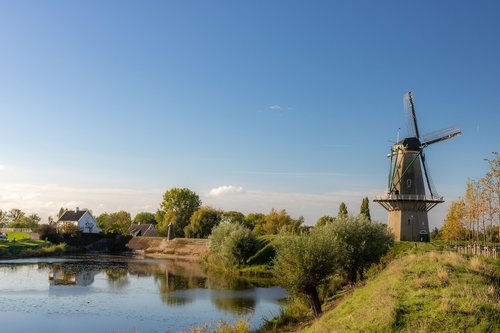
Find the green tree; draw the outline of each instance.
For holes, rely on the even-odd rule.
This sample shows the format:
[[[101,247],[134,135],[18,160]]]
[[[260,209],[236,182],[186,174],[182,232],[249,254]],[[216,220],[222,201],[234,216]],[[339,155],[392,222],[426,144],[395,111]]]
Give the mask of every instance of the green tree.
[[[211,233],[213,228],[220,223],[221,219],[221,212],[210,207],[202,207],[194,212],[191,217],[190,222],[184,229],[185,237],[192,238],[207,238]]]
[[[0,227],[5,227],[8,223],[9,221],[9,217],[8,212],[4,211],[0,209]]]
[[[264,234],[277,234],[280,232],[298,232],[303,221],[303,217],[299,217],[298,219],[294,219],[289,216],[287,212],[283,209],[279,212],[273,208],[269,214],[264,217],[264,223],[262,226],[262,230]]]
[[[386,253],[389,247],[394,241],[393,236],[387,229],[386,225],[369,221],[366,217],[362,216],[353,217],[349,215],[347,218],[339,219],[335,222],[331,224],[339,255],[339,262],[345,271],[351,283],[355,283],[358,278],[363,279],[364,270],[368,268],[371,264],[377,262],[382,255]]]
[[[131,218],[130,213],[123,211],[112,213],[104,213],[98,216],[96,220],[98,227],[106,234],[115,234],[128,235],[130,226],[132,222]]]
[[[369,206],[369,201],[368,197],[364,197],[366,198],[363,198],[362,203],[360,209],[360,215],[362,215],[366,217],[367,219],[371,221],[371,216]]]
[[[335,218],[331,216],[326,215],[319,218],[316,224],[316,228],[317,227],[323,226],[327,224],[332,223],[336,220]]]
[[[280,285],[284,287],[292,294],[306,296],[316,317],[322,313],[321,304],[318,293],[317,288],[337,272],[338,268],[337,250],[331,226],[325,226],[312,229],[310,233],[301,235],[281,234],[276,240],[276,255],[273,268],[275,276]]]
[[[463,240],[466,236],[466,230],[464,226],[466,210],[465,212],[465,203],[463,199],[460,199],[452,202],[449,209],[442,228],[442,236],[444,240],[450,242],[454,241]]]
[[[34,231],[38,230],[40,220],[42,219],[37,215],[39,214],[32,214],[26,217],[24,213],[22,213],[20,217],[17,218],[11,222],[10,227],[15,228],[26,228],[31,229]]]
[[[240,224],[226,223],[221,223],[212,230],[212,233],[209,237],[211,252],[227,267],[233,267],[245,264],[247,259],[251,257],[257,250],[257,240],[252,231]]]
[[[339,219],[343,219],[348,217],[348,212],[346,204],[344,202],[341,202],[340,206],[339,204],[339,211],[337,217]]]
[[[156,225],[157,223],[155,216],[155,214],[148,212],[139,212],[134,218],[133,223],[138,224],[151,224]]]
[[[20,209],[14,208],[10,210],[8,214],[8,218],[10,221],[10,223],[14,223],[19,222],[24,218],[26,214],[22,211]]]
[[[246,226],[245,216],[243,213],[235,211],[226,211],[228,212],[223,212],[221,218],[221,222],[230,223],[238,223]]]
[[[165,233],[169,223],[173,223],[174,227],[174,232],[177,237],[184,237],[184,229],[189,223],[192,215],[201,205],[201,200],[197,194],[186,188],[173,188],[165,192],[162,202],[160,206],[160,210],[163,211],[164,215],[159,227]]]
[[[68,209],[63,207],[61,207],[58,212],[57,215],[58,220]]]
[[[265,222],[265,215],[261,213],[251,213],[246,216],[245,217],[245,225],[252,229],[255,235],[264,235],[263,226]]]

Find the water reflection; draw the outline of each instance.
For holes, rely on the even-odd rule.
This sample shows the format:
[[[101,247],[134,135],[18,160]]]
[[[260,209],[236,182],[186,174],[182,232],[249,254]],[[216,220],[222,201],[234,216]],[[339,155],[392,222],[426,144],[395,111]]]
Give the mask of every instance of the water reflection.
[[[47,274],[49,285],[49,295],[62,296],[88,295],[94,299],[109,290],[115,293],[131,293],[130,289],[139,284],[143,289],[146,283],[157,290],[150,295],[159,300],[168,307],[174,308],[199,307],[200,302],[220,312],[238,317],[243,316],[247,317],[257,314],[256,310],[260,303],[275,304],[286,296],[281,288],[268,288],[272,281],[259,279],[244,279],[225,275],[221,273],[205,271],[199,264],[191,262],[170,260],[151,260],[138,258],[116,257],[96,258],[88,258],[75,258],[43,262],[22,262],[10,264],[0,263],[0,269],[7,269],[15,271],[19,267],[31,266],[41,273]],[[91,299],[87,304],[94,304]]]
[[[76,272],[66,271],[62,269],[54,269],[49,272],[49,286],[67,286],[71,285],[78,286],[88,286],[94,282],[94,278],[100,271],[84,271]]]

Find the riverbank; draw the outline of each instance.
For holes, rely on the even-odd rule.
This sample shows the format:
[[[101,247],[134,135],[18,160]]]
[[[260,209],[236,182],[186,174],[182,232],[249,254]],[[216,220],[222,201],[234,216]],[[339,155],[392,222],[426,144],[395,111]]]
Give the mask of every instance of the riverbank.
[[[176,238],[169,240],[163,237],[134,237],[127,243],[126,247],[149,258],[170,259],[177,259],[191,261],[198,261],[209,252],[209,241],[206,239]]]

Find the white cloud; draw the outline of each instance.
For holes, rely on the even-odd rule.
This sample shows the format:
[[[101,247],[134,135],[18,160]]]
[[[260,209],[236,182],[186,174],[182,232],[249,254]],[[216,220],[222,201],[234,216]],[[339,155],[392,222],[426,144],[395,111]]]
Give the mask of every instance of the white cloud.
[[[269,107],[269,109],[274,110],[281,110],[282,108],[282,106],[278,105],[273,105]]]
[[[0,171],[6,170],[4,169],[6,168],[5,165],[1,165],[0,163]]]
[[[209,192],[209,196],[215,197],[220,196],[231,194],[240,194],[245,192],[245,190],[241,187],[234,186],[230,185],[223,185],[225,186],[221,186],[211,189]]]

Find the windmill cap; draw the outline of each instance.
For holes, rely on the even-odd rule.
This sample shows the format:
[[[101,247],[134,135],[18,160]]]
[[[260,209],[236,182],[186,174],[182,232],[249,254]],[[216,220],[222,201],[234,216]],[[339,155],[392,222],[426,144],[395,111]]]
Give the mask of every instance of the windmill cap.
[[[420,141],[418,138],[414,137],[408,137],[410,138],[405,138],[398,143],[406,147],[407,149],[412,150],[419,150],[421,145]]]

